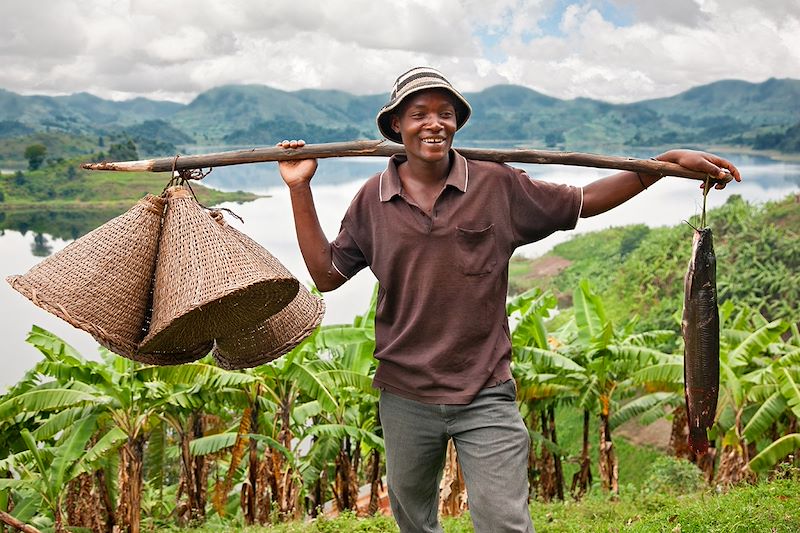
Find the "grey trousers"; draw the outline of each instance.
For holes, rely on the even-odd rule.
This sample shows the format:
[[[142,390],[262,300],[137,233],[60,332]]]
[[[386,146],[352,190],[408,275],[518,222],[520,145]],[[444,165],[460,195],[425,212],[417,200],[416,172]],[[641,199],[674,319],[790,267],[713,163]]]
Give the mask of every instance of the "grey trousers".
[[[513,380],[494,387],[484,388],[469,405],[429,404],[413,401],[382,390],[380,400],[380,417],[385,439],[388,489],[392,512],[402,533],[438,533],[442,531],[438,518],[439,488],[448,440],[453,438],[467,487],[469,508],[475,531],[479,533],[533,532],[527,501],[528,491],[527,469],[530,438],[515,402],[515,386]]]

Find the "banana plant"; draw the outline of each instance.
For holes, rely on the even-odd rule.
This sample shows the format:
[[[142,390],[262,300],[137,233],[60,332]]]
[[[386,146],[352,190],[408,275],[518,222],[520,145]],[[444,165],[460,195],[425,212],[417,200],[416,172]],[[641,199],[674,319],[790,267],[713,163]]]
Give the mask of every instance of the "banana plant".
[[[250,372],[256,380],[246,391],[245,401],[233,405],[244,410],[238,420],[233,420],[227,431],[192,441],[190,448],[194,456],[230,451],[231,455],[225,484],[215,493],[215,508],[223,513],[228,492],[237,478],[243,480],[241,499],[248,523],[269,521],[271,515],[289,519],[298,516],[300,496],[309,495],[312,515],[322,504],[327,491],[320,481],[328,478],[339,484],[332,492],[341,495],[337,505],[355,509],[356,499],[352,491],[345,492],[342,488],[358,480],[359,457],[371,452],[373,458],[384,450],[377,423],[377,393],[371,386],[371,378],[374,373],[374,300],[367,314],[357,317],[352,325],[323,326],[283,357]],[[247,475],[237,474],[245,445],[249,451]]]
[[[191,409],[203,404],[203,390],[227,390],[253,380],[245,374],[229,372],[207,364],[184,365],[172,367],[147,367],[101,350],[101,361],[87,361],[55,335],[34,326],[27,340],[45,356],[34,368],[34,385],[0,401],[0,418],[10,417],[18,423],[35,424],[31,434],[42,441],[67,430],[80,418],[91,415],[97,418],[97,430],[93,437],[99,442],[111,442],[111,446],[105,449],[107,456],[116,451],[116,509],[109,518],[118,526],[134,532],[139,531],[144,449],[150,430],[160,424],[160,416],[173,407]]]
[[[533,293],[511,301],[509,311],[518,311],[521,317],[512,335],[515,347],[515,371],[523,394],[540,399],[551,397],[553,402],[570,403],[584,410],[584,437],[580,470],[573,482],[573,493],[577,498],[584,493],[590,480],[588,430],[590,413],[595,413],[600,419],[600,473],[603,490],[618,491],[618,469],[611,436],[613,429],[625,421],[643,413],[648,418],[663,415],[663,406],[677,398],[675,391],[654,389],[650,391],[634,379],[635,374],[655,364],[670,362],[674,357],[655,347],[668,343],[675,334],[668,331],[634,332],[636,321],[631,321],[622,328],[616,328],[607,317],[601,298],[593,292],[587,281],[582,281],[574,292],[572,318],[551,334],[546,331],[546,321],[554,312],[554,303]],[[631,401],[617,411],[620,401],[643,390],[656,393]],[[528,313],[535,308],[541,309],[538,313]]]
[[[620,400],[640,392],[640,388],[632,379],[635,373],[657,361],[668,360],[669,355],[652,346],[662,341],[665,333],[661,331],[642,333],[633,332],[637,321],[633,320],[621,328],[615,328],[612,322],[607,318],[601,298],[593,292],[588,282],[583,280],[573,294],[575,332],[571,350],[576,350],[581,354],[578,359],[585,372],[575,376],[583,382],[579,404],[596,413],[599,418],[600,439],[599,444],[599,468],[602,488],[613,493],[618,493],[618,462],[613,448],[612,431],[614,427],[611,422]],[[618,416],[615,423],[622,421]]]
[[[224,431],[192,440],[190,444],[190,452],[193,457],[224,454],[228,456],[226,472],[215,485],[213,503],[217,513],[223,515],[228,512],[231,489],[241,482],[241,491],[238,497],[248,523],[265,522],[275,515],[288,520],[297,514],[302,481],[303,461],[301,457],[301,446],[309,440],[307,434],[309,420],[320,412],[320,401],[305,401],[301,384],[318,393],[323,405],[332,405],[332,395],[328,387],[309,369],[305,360],[309,351],[308,346],[313,341],[309,338],[290,353],[270,363],[248,371],[256,381],[244,389],[242,396],[228,406],[235,414]]]
[[[555,297],[538,289],[532,289],[511,299],[507,304],[513,349],[512,372],[516,381],[521,413],[529,428],[533,442],[540,444],[532,446],[529,462],[529,482],[542,500],[548,501],[554,498],[564,500],[564,485],[562,461],[563,452],[558,446],[555,413],[556,406],[575,391],[565,374],[569,372],[580,371],[582,367],[553,349],[551,342],[552,338],[547,331],[547,323],[555,311],[557,303]],[[584,459],[581,464],[588,466],[588,447],[584,446]]]
[[[76,421],[52,447],[42,448],[30,431],[24,429],[19,433],[27,448],[27,454],[21,453],[9,458],[13,469],[19,472],[19,478],[6,479],[0,478],[0,489],[27,490],[36,494],[44,506],[52,513],[56,533],[66,532],[63,509],[67,491],[64,490],[68,483],[82,474],[92,471],[95,467],[95,462],[114,448],[115,442],[121,435],[110,432],[88,450],[86,448],[97,427],[97,415],[92,415]]]
[[[371,485],[370,508],[377,505],[377,491],[380,480],[380,456],[384,450],[378,418],[378,394],[371,384],[377,364],[373,356],[375,346],[374,321],[377,292],[376,286],[366,313],[356,317],[351,325],[322,327],[313,342],[316,356],[307,363],[308,375],[315,375],[318,381],[312,382],[297,376],[310,402],[318,402],[319,410],[308,432],[314,443],[307,462],[306,476],[316,476],[333,464],[331,475],[334,502],[338,510],[357,510],[358,488],[363,481]],[[324,390],[331,394],[319,394]]]
[[[786,351],[782,336],[790,326],[782,320],[768,321],[757,312],[745,306],[737,310],[727,301],[720,309],[722,324],[720,350],[720,392],[717,411],[717,420],[710,433],[711,438],[721,439],[721,458],[718,468],[717,481],[724,483],[735,483],[744,479],[752,479],[754,469],[749,466],[750,456],[765,439],[771,443],[772,438],[766,436],[767,430],[787,412],[787,401],[792,398],[791,386],[787,384],[784,396],[781,385],[788,379],[780,370],[787,368],[779,354]],[[763,458],[754,464],[761,469]]]
[[[796,393],[792,384],[800,347],[784,343],[782,337],[790,326],[781,320],[769,321],[747,306],[737,307],[728,299],[721,305],[720,392],[716,422],[709,432],[711,439],[720,441],[723,459],[721,470],[725,482],[734,482],[749,475],[745,468],[750,450],[755,444],[762,448],[774,440],[766,433],[789,412],[789,401],[794,399],[795,405],[800,405],[800,394]],[[655,356],[652,363],[633,374],[632,381],[650,392],[625,405],[612,419],[612,427],[638,414],[653,420],[667,405],[674,408],[673,414],[678,413],[683,402],[683,358],[676,355]],[[683,420],[676,415],[673,421],[673,446],[679,445],[676,435],[684,433],[676,430],[675,424]],[[768,457],[773,457],[773,449],[753,464],[763,469]],[[714,474],[712,462],[707,473],[710,481]]]
[[[769,429],[783,418],[794,417],[795,421],[800,419],[800,348],[790,346],[787,353],[773,360],[769,367],[769,372],[763,384],[755,386],[751,397],[755,398],[757,394],[766,396],[748,422],[743,431],[743,437],[746,442],[757,442],[763,439]],[[788,455],[796,452],[800,447],[800,433],[788,433],[773,441],[769,435],[766,439],[767,443],[759,453],[749,461],[748,467],[755,472],[764,472],[773,467]]]

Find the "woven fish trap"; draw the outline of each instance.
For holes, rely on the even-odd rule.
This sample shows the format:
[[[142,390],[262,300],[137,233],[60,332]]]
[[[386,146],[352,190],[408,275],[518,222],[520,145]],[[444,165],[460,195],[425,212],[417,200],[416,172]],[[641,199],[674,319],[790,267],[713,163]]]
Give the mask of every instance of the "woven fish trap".
[[[216,338],[249,330],[276,314],[293,300],[298,291],[299,283],[283,265],[272,256],[268,258],[255,254],[232,235],[195,201],[189,189],[177,185],[166,190],[167,201],[156,264],[153,291],[153,312],[148,333],[138,348],[142,354],[174,353],[183,351],[190,347],[211,342]]]
[[[145,335],[151,286],[156,259],[164,202],[159,196],[147,195],[128,211],[97,228],[36,265],[23,275],[6,278],[10,285],[38,306],[66,321],[73,326],[89,333],[102,345],[116,353],[137,360],[137,347]]]
[[[273,360],[289,352],[309,336],[321,323],[325,309],[324,301],[311,293],[301,284],[295,297],[290,304],[273,316],[249,331],[219,338],[212,353],[218,365],[229,370],[255,367]],[[267,250],[244,234],[225,224],[224,229],[255,253],[267,259],[272,257]]]

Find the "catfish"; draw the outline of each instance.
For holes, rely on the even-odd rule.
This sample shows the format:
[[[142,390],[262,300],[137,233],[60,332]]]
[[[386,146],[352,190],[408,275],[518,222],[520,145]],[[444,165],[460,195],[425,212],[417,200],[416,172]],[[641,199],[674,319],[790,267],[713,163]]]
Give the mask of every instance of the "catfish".
[[[691,449],[697,455],[704,455],[708,449],[707,429],[714,423],[719,390],[720,361],[719,318],[716,284],[716,257],[714,252],[712,230],[707,227],[694,230],[692,252],[684,282],[684,304],[682,320],[682,332],[684,340],[684,374],[685,396],[689,430],[688,442]]]

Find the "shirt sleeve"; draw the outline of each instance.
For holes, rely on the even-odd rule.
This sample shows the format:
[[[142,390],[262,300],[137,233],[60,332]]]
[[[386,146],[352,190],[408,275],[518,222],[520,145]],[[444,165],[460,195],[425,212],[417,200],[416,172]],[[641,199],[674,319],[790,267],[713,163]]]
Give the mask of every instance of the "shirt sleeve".
[[[519,246],[540,240],[559,230],[569,230],[576,226],[582,207],[582,188],[532,179],[523,170],[513,169],[514,174],[511,184],[509,203],[515,246]]]
[[[344,278],[349,279],[368,265],[367,261],[361,249],[343,223],[339,233],[335,240],[331,244],[331,257],[333,266]]]

